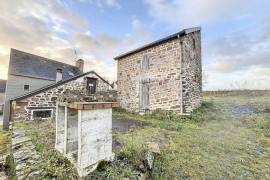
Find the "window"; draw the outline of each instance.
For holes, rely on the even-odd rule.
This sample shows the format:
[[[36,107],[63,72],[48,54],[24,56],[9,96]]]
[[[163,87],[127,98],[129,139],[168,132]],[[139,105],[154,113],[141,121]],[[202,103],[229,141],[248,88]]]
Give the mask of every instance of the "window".
[[[197,40],[193,39],[193,50],[195,50],[196,46],[196,41]]]
[[[141,69],[144,70],[148,70],[149,68],[149,58],[146,54],[145,56],[144,54],[143,59],[141,62]]]
[[[28,85],[24,85],[24,91],[29,91],[30,90],[30,86]]]
[[[50,109],[44,109],[42,110],[32,110],[32,119],[36,119],[43,118],[41,119],[46,118],[51,118],[52,116],[52,110]]]
[[[87,84],[86,82],[87,86],[86,89],[88,94],[95,94],[96,92],[96,86],[97,80],[98,79],[94,78],[87,77]]]

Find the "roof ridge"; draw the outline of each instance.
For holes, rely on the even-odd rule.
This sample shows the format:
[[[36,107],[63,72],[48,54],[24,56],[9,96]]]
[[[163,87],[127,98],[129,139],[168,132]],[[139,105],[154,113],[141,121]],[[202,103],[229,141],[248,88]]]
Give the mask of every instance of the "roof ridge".
[[[24,98],[30,97],[37,94],[42,93],[40,92],[45,91],[59,86],[71,81],[79,78],[89,74],[92,73],[99,77],[100,79],[112,87],[112,86],[109,82],[104,79],[94,71],[92,70],[85,73],[82,73],[69,79],[62,81],[61,81],[51,84],[48,85],[32,91],[26,94],[21,95],[17,97],[15,97],[11,99],[10,100],[10,101],[19,100],[26,99]]]
[[[45,59],[45,60],[54,62],[65,65],[71,66],[75,68],[78,68],[75,66],[70,64],[64,63],[63,62],[52,59],[51,59],[38,55],[27,52],[13,48],[11,48],[11,52],[14,51],[16,51],[26,54],[37,57]]]
[[[114,60],[118,60],[122,58],[138,52],[142,51],[151,47],[153,47],[164,42],[166,42],[173,39],[178,38],[181,36],[186,35],[193,32],[201,31],[201,27],[195,27],[191,28],[186,28],[178,32],[165,37],[151,42],[134,49],[121,54],[115,57]]]

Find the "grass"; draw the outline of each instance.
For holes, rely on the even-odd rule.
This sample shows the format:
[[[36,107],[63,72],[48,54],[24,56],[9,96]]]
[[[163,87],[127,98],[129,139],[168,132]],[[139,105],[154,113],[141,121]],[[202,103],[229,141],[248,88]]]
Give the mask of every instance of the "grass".
[[[171,112],[165,112],[159,111],[141,116],[135,113],[128,112],[122,109],[115,109],[113,113],[113,118],[129,119],[143,122],[145,126],[133,129],[127,132],[115,133],[113,138],[125,145],[120,149],[115,151],[116,157],[115,161],[110,163],[102,162],[96,171],[84,179],[121,179],[126,178],[135,179],[139,177],[143,174],[151,179],[163,180],[164,179],[270,179],[270,114],[269,110],[270,104],[270,92],[264,91],[236,91],[234,92],[207,92],[204,96],[204,102],[201,108],[195,111],[191,117],[183,117]],[[44,163],[40,167],[49,172],[46,178],[56,177],[58,179],[71,179],[77,177],[71,164],[64,158],[53,150],[54,142],[54,126],[52,122],[45,121],[23,124],[19,125],[26,130],[32,138],[37,150],[42,156]],[[161,155],[155,162],[154,169],[150,171],[140,166],[145,165],[145,144],[148,142],[154,142],[159,144]],[[245,108],[252,108],[257,113],[245,114]]]
[[[29,165],[28,170],[24,174],[28,174],[34,170],[38,170],[44,172],[37,179],[50,179],[54,178],[61,179],[77,179],[78,177],[74,167],[69,161],[55,150],[54,151],[55,133],[55,126],[52,120],[45,121],[35,120],[33,121],[26,121],[14,124],[17,128],[21,128],[25,130],[27,135],[31,138],[32,142],[34,145],[37,152],[41,157],[40,161]]]
[[[1,157],[5,155],[7,152],[8,154],[8,151],[10,147],[11,139],[10,132],[8,131],[3,130],[2,126],[0,126],[0,155]]]

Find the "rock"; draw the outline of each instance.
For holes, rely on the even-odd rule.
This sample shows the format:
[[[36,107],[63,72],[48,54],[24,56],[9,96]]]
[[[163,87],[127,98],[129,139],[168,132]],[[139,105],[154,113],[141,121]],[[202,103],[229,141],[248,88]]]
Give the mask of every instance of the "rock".
[[[154,161],[155,159],[154,153],[148,151],[148,153],[147,151],[145,156],[146,162],[146,164],[149,170],[152,170],[154,165]]]
[[[149,177],[145,174],[140,174],[139,179],[140,180],[147,180],[148,178]]]
[[[146,146],[147,151],[154,153],[158,155],[162,154],[161,153],[159,147],[159,145],[157,143],[153,142],[148,142],[147,141]]]
[[[140,164],[139,166],[139,170],[142,172],[146,172],[146,168],[145,168],[144,164]]]
[[[150,142],[146,143],[146,152],[145,156],[146,164],[149,170],[152,170],[154,165],[155,158],[159,158],[158,157],[161,153],[159,147],[159,145],[157,143],[153,142]]]

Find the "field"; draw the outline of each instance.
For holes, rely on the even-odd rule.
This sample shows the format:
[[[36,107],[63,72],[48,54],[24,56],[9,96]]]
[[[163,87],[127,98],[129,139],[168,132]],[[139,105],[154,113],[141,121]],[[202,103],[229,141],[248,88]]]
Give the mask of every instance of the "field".
[[[270,92],[266,91],[236,91],[234,92],[208,92],[204,94],[204,101],[202,107],[195,112],[191,117],[180,117],[173,113],[159,112],[142,116],[119,109],[113,111],[113,118],[136,123],[127,131],[114,132],[113,136],[114,140],[114,151],[116,155],[116,160],[111,163],[107,163],[103,162],[96,171],[85,179],[121,179],[125,178],[134,179],[233,179],[270,179]],[[46,172],[41,179],[55,177],[59,179],[71,179],[77,176],[72,167],[66,160],[53,150],[54,142],[54,126],[51,121],[41,122],[33,122],[18,123],[14,126],[25,129],[32,140],[35,148],[43,160],[37,166]],[[145,157],[145,145],[148,141],[158,143],[161,153],[160,157],[155,160],[154,167],[151,171],[144,167]]]

